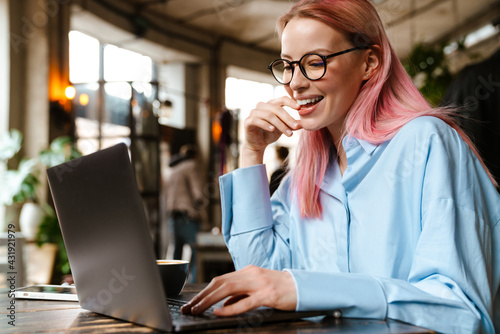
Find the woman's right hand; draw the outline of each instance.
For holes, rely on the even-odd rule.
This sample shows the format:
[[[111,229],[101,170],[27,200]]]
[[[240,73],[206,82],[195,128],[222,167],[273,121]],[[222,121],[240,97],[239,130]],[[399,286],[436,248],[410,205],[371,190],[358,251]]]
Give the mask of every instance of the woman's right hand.
[[[283,134],[290,137],[293,131],[301,129],[300,122],[292,117],[283,107],[287,106],[293,109],[300,109],[298,103],[290,97],[284,96],[279,98],[271,100],[267,103],[261,102],[257,104],[256,108],[251,111],[249,117],[244,121],[245,137],[241,154],[241,162],[240,167],[246,167],[257,164],[262,164],[264,152],[266,147],[277,140]]]

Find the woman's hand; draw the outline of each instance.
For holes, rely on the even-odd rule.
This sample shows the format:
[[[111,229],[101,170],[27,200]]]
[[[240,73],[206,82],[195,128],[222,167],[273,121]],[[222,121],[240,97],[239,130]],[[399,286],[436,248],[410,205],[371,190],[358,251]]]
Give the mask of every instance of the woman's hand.
[[[240,270],[216,277],[197,295],[189,302],[181,308],[182,313],[196,315],[201,313],[214,304],[228,297],[231,297],[225,301],[222,308],[215,308],[214,313],[218,316],[230,316],[237,315],[261,306],[265,306],[277,309],[293,311],[296,307],[297,298],[295,284],[292,276],[289,272],[266,269],[251,265]]]
[[[258,103],[255,109],[252,110],[244,123],[245,133],[245,140],[243,144],[241,155],[241,162],[240,167],[247,167],[253,165],[262,163],[265,148],[270,144],[274,142],[283,134],[291,136],[292,132],[301,128],[300,122],[296,120],[287,112],[283,109],[284,105],[294,109],[299,109],[300,107],[296,101],[284,95],[283,97],[272,100],[266,103],[262,102]]]

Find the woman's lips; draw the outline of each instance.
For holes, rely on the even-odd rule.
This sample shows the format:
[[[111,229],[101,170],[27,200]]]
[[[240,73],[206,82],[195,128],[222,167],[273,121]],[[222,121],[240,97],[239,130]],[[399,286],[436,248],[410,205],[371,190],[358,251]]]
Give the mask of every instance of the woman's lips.
[[[321,102],[322,100],[322,99],[313,103],[309,103],[305,105],[302,105],[298,110],[298,114],[301,116],[305,116],[313,112],[316,108],[320,101]]]

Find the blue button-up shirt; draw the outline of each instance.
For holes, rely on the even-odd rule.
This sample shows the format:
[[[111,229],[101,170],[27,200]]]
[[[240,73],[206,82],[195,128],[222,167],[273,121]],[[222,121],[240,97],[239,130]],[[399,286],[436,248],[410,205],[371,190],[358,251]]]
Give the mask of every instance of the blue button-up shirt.
[[[456,131],[435,117],[420,117],[406,124],[392,139],[377,146],[353,137],[344,137],[343,144],[347,157],[348,167],[342,176],[337,162],[333,158],[321,185],[320,199],[323,210],[322,218],[305,219],[300,216],[297,200],[290,188],[290,179],[286,179],[270,200],[265,166],[260,165],[239,169],[220,178],[224,237],[237,269],[250,264],[278,270],[287,270],[293,275],[297,292],[297,310],[324,309],[340,309],[345,317],[392,318],[442,332],[471,333],[479,332],[494,333],[493,323],[500,325],[500,297],[496,297],[500,280],[500,197],[478,160]]]

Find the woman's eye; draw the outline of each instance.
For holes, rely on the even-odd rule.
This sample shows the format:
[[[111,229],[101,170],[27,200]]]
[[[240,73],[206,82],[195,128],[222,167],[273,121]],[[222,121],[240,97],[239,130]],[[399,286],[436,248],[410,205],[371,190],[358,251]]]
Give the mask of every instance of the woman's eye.
[[[324,62],[322,61],[313,61],[315,62],[311,62],[307,63],[306,67],[312,69],[318,69],[318,68],[322,69],[324,66]]]
[[[314,61],[310,62],[309,66],[312,67],[322,67],[324,66],[324,62],[322,61]]]

